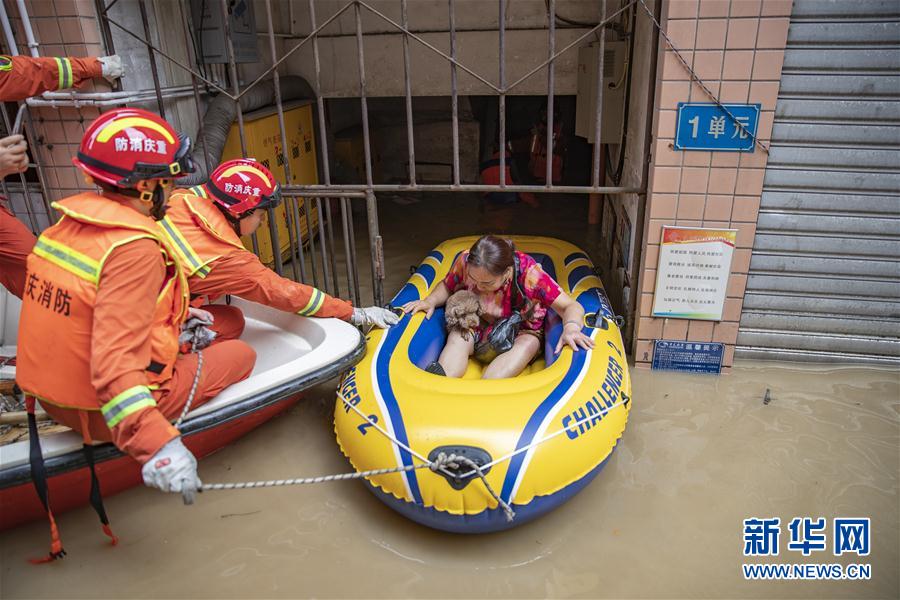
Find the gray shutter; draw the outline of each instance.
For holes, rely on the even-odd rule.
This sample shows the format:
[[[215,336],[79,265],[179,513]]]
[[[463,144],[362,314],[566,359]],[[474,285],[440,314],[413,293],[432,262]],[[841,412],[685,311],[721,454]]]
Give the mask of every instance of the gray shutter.
[[[794,0],[772,141],[735,356],[745,358],[840,362],[900,363],[900,2],[893,0]]]

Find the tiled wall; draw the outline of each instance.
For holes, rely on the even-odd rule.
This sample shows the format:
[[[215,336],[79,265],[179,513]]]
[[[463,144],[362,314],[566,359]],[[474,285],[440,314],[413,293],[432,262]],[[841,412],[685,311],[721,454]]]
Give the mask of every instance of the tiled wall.
[[[658,71],[658,100],[648,202],[649,225],[643,261],[635,359],[638,366],[648,366],[652,359],[653,339],[723,342],[727,345],[723,365],[731,367],[755,231],[767,156],[759,147],[752,153],[677,151],[673,150],[677,102],[707,102],[711,101],[667,46]],[[791,0],[671,0],[665,3],[669,16],[664,25],[672,41],[706,85],[722,102],[761,103],[762,107],[757,137],[767,145],[771,134],[792,4]],[[722,322],[651,318],[661,230],[664,225],[738,229]]]
[[[99,110],[93,107],[63,108],[30,108],[35,128],[36,139],[30,140],[31,150],[41,162],[49,199],[53,201],[89,188],[71,162],[85,128],[99,114]],[[93,0],[25,0],[40,56],[65,56],[78,57],[103,55],[103,49]],[[20,54],[29,55],[15,1],[5,1],[19,46]],[[78,91],[106,91],[110,89],[104,79],[85,82]]]

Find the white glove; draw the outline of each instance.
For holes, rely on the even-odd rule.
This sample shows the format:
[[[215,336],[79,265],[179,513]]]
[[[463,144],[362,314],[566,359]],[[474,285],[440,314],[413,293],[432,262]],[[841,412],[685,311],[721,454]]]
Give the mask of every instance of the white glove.
[[[189,307],[188,314],[188,320],[193,319],[197,319],[205,325],[212,325],[214,322],[214,317],[212,313],[203,309],[193,307]]]
[[[375,306],[363,308],[354,308],[350,320],[352,324],[361,327],[369,325],[381,328],[387,328],[399,322],[399,316],[390,310]]]
[[[202,484],[197,473],[197,460],[178,437],[171,440],[166,444],[142,466],[142,477],[146,486],[156,488],[165,492],[182,493],[185,504],[193,504],[195,494]]]
[[[113,55],[109,56],[105,56],[98,59],[100,61],[102,69],[102,75],[108,82],[112,83],[124,74],[124,69],[121,58],[117,55]]]

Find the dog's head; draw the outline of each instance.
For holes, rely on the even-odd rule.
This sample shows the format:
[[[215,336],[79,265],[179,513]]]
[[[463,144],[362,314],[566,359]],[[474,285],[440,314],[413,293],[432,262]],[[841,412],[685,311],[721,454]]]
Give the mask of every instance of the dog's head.
[[[458,330],[464,332],[470,332],[479,325],[482,312],[480,302],[477,295],[472,292],[465,290],[461,290],[450,296],[445,307],[445,317],[448,331]]]

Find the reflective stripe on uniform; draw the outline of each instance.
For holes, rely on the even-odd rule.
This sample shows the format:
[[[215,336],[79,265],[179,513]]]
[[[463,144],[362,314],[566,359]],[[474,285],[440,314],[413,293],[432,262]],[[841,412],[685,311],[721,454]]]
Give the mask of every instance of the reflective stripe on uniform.
[[[170,241],[178,252],[191,267],[191,275],[197,274],[203,278],[208,274],[210,269],[206,266],[177,228],[172,222],[169,217],[165,217],[159,222],[166,236]]]
[[[204,198],[208,198],[207,194],[203,186],[194,186],[190,188],[189,187],[189,191],[195,195]]]
[[[13,66],[12,58],[8,56],[0,56],[0,71],[11,71]]]
[[[79,277],[95,284],[99,283],[100,263],[81,253],[67,246],[41,235],[34,246],[33,252],[38,256]]]
[[[139,385],[128,389],[117,395],[101,407],[101,411],[108,427],[112,428],[118,424],[128,416],[145,408],[151,407],[155,407],[156,403],[148,387],[143,385]]]
[[[298,315],[303,316],[309,316],[315,314],[321,307],[324,302],[325,294],[316,288],[312,288],[312,293],[309,301],[304,308],[297,312]]]
[[[53,57],[57,64],[58,74],[58,89],[60,90],[67,89],[73,86],[73,80],[71,63],[68,58]]]

